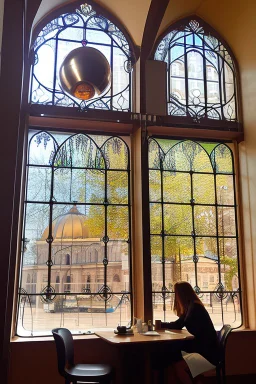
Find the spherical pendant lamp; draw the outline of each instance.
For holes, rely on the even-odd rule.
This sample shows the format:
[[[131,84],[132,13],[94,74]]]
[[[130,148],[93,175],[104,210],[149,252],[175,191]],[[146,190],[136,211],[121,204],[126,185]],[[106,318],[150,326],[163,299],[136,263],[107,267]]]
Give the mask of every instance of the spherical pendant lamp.
[[[85,47],[76,48],[69,53],[64,60],[60,68],[59,77],[61,86],[64,92],[66,92],[75,97],[82,100],[88,100],[103,93],[109,86],[111,78],[111,70],[107,59],[101,52],[94,48],[85,46]]]

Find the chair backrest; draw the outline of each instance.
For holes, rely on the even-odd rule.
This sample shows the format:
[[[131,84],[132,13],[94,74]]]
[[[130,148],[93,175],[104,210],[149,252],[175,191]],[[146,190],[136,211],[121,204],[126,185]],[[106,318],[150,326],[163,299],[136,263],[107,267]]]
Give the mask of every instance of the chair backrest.
[[[53,336],[54,337],[56,346],[58,363],[58,370],[61,375],[65,375],[65,366],[70,366],[68,367],[74,366],[74,348],[72,335],[70,331],[68,329],[64,328],[57,328],[52,330]]]
[[[232,329],[230,325],[226,324],[227,325],[223,325],[223,326],[219,332],[218,335],[219,344],[220,348],[220,361],[223,362],[225,361],[225,351],[227,340],[227,338],[230,333]]]

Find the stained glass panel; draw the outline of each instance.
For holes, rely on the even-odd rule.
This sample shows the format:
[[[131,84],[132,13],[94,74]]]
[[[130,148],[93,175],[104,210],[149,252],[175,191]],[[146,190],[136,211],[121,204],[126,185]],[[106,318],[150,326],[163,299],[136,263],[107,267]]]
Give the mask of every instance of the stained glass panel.
[[[127,325],[131,322],[130,241],[130,197],[129,140],[118,137],[63,133],[50,133],[33,130],[29,134],[29,143],[27,171],[27,184],[24,211],[24,225],[22,239],[22,269],[19,292],[19,310],[17,326],[17,333],[22,336],[30,336],[50,334],[54,325],[62,324],[76,333],[97,327],[114,327],[119,323]],[[120,156],[119,164],[116,156]]]
[[[90,109],[99,109],[108,110],[127,111],[131,111],[131,73],[134,60],[133,54],[126,38],[122,32],[109,20],[102,16],[96,14],[92,7],[86,4],[81,6],[72,13],[60,15],[59,17],[50,21],[39,33],[34,42],[34,60],[32,72],[31,93],[31,103],[37,104],[50,105],[69,107],[74,107],[82,111]],[[82,101],[66,92],[61,86],[59,78],[59,71],[65,57],[73,50],[84,46],[93,47],[101,52],[106,58],[110,66],[111,74],[111,83],[109,89],[87,101]]]
[[[214,36],[214,32],[204,23],[198,18],[192,19],[187,18],[181,22],[174,25],[172,30],[167,33],[158,44],[155,51],[154,59],[167,62],[168,77],[170,81],[167,97],[167,106],[168,114],[172,116],[192,118],[194,122],[200,122],[201,119],[218,120],[225,121],[227,126],[230,122],[238,122],[237,107],[237,97],[235,85],[235,66],[227,47],[226,47]]]
[[[164,201],[169,202],[185,202],[189,203],[191,198],[191,184],[189,174],[187,174],[176,172],[163,172],[163,195]]]
[[[233,323],[237,326],[241,325],[240,290],[238,259],[238,248],[236,206],[234,182],[233,156],[231,150],[225,143],[182,141],[155,138],[149,140],[149,180],[152,286],[153,308],[154,318],[165,320],[172,319],[172,313],[170,305],[170,299],[174,291],[174,284],[179,281],[186,281],[190,283],[206,307],[216,327],[221,327],[223,321]],[[155,164],[159,165],[159,171],[155,171]],[[157,203],[153,199],[157,198]]]

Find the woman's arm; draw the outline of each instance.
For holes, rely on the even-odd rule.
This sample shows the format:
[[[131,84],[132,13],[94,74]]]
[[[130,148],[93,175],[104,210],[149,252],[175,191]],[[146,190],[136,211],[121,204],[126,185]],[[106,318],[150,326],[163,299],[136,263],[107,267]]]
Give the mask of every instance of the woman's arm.
[[[176,321],[172,322],[162,322],[161,324],[161,328],[166,329],[182,329],[184,327],[184,323],[185,317],[186,316],[182,315]]]

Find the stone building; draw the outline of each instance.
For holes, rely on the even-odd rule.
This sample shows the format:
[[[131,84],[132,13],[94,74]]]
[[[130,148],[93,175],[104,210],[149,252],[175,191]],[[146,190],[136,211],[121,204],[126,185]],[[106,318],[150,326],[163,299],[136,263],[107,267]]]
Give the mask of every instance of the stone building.
[[[75,204],[66,214],[61,215],[54,220],[52,224],[52,233],[53,241],[51,246],[52,260],[52,277],[51,284],[56,293],[95,293],[99,292],[104,281],[104,268],[103,261],[105,254],[105,246],[100,238],[91,238],[86,224],[86,216],[79,211]],[[47,284],[48,272],[48,268],[46,264],[48,259],[49,247],[47,240],[49,236],[49,227],[47,227],[43,233],[42,237],[36,241],[35,253],[31,259],[31,262],[23,267],[22,287],[28,293],[42,292]],[[121,241],[109,241],[107,248],[108,262],[107,277],[109,289],[113,292],[120,292],[128,290],[129,279],[128,270],[128,258],[124,251]],[[37,305],[40,304],[40,296],[37,296]],[[31,296],[32,302],[36,300]]]

